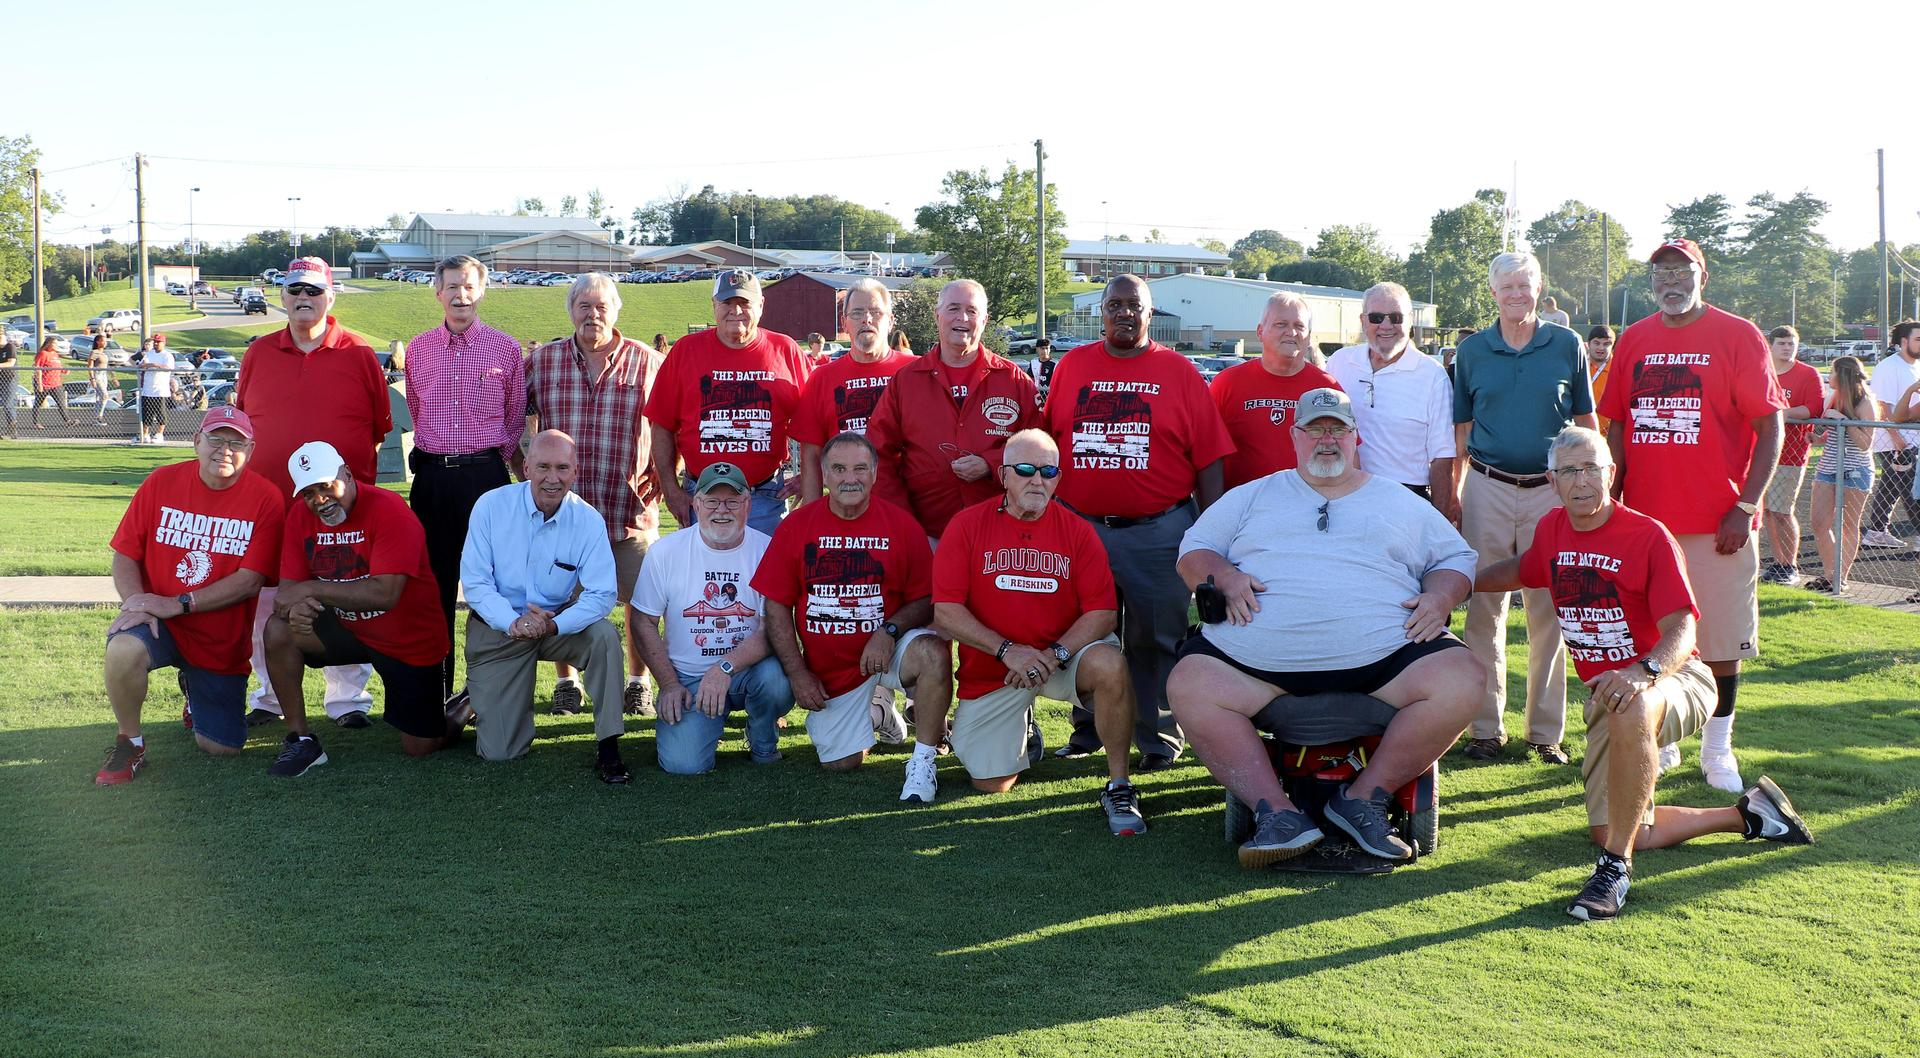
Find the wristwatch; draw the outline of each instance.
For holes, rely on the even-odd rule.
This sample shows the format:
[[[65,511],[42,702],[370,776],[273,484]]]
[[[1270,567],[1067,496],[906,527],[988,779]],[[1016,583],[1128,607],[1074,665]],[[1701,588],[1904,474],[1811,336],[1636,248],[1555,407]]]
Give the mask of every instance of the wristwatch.
[[[1049,649],[1059,663],[1064,664],[1068,662],[1071,657],[1071,653],[1058,642],[1055,642],[1050,645]]]
[[[1743,511],[1750,517],[1758,514],[1760,508],[1758,504],[1744,501],[1736,501],[1736,506]]]
[[[1637,660],[1656,682],[1663,674],[1663,669],[1655,658],[1650,654]]]
[[[723,657],[718,663],[717,666],[722,673],[731,677],[736,671],[732,663]]]
[[[902,630],[892,621],[883,621],[880,627],[884,631],[897,642],[902,638]]]
[[[996,660],[1003,660],[1006,653],[1013,644],[1010,639],[1003,639],[995,652]]]
[[[189,592],[176,596],[176,601],[181,605],[183,614],[189,614],[193,612],[193,593]]]

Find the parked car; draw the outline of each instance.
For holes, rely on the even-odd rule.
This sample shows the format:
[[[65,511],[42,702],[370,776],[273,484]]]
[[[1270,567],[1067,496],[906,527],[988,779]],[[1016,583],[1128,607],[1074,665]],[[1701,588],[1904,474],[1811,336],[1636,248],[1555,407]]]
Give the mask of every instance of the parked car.
[[[88,380],[68,380],[61,384],[70,408],[84,407],[91,408],[96,404],[96,396]],[[28,408],[32,405],[33,393],[30,385],[15,382],[11,399],[15,408]],[[116,409],[122,406],[118,393],[110,388],[106,400],[106,409]]]
[[[71,351],[69,355],[84,362],[90,359],[95,343],[104,340],[93,336],[74,336],[69,342]],[[108,363],[112,367],[126,367],[131,365],[131,352],[110,339],[104,339]]]
[[[242,302],[243,312],[248,315],[257,313],[263,315],[268,313],[268,305],[264,294],[257,291],[247,295]]]
[[[87,327],[92,330],[110,334],[121,331],[139,331],[142,327],[142,317],[137,309],[114,309],[87,320]]]
[[[224,356],[215,356],[200,363],[197,370],[203,379],[215,379],[227,381],[237,380],[240,364],[237,359]]]
[[[251,296],[258,295],[264,298],[264,292],[260,287],[235,287],[232,294],[232,299],[235,304],[244,306],[246,299]]]
[[[210,383],[206,388],[206,403],[209,408],[230,404],[235,383],[228,381]]]
[[[206,295],[210,296],[218,293],[209,282],[204,280],[195,280],[191,285],[189,293],[195,296]]]
[[[16,314],[7,317],[4,323],[5,330],[19,330],[30,334],[33,330],[34,324],[34,317],[30,314]],[[45,319],[43,327],[44,331],[50,333],[58,330],[57,321],[50,319]]]
[[[170,282],[165,285],[165,292],[170,295],[180,296],[184,296],[188,293],[188,289],[185,284],[177,282]]]

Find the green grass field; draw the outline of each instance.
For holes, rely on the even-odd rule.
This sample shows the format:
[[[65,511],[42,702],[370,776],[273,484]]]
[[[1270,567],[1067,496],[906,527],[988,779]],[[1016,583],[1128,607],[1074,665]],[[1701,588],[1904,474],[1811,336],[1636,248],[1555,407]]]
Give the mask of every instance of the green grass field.
[[[897,803],[903,749],[885,748],[857,774],[820,771],[794,714],[781,764],[756,769],[731,729],[716,774],[672,780],[655,769],[650,720],[629,723],[633,786],[608,788],[593,779],[591,720],[542,716],[529,759],[487,765],[465,749],[420,761],[404,758],[390,729],[317,728],[333,761],[290,784],[264,775],[278,731],[260,728],[240,759],[206,759],[177,724],[181,702],[170,675],[157,674],[146,714],[150,766],[131,787],[96,790],[89,781],[113,734],[97,665],[108,609],[9,610],[0,624],[0,892],[0,1055],[746,1055],[786,1058],[879,1054],[1301,1056],[1910,1056],[1920,1027],[1920,751],[1920,619],[1762,586],[1764,656],[1748,668],[1736,738],[1747,777],[1770,773],[1791,793],[1820,838],[1806,849],[1715,839],[1642,855],[1628,915],[1611,926],[1581,926],[1562,912],[1591,866],[1577,771],[1521,760],[1445,768],[1438,854],[1383,878],[1243,872],[1220,836],[1219,787],[1193,763],[1140,778],[1151,833],[1115,841],[1101,828],[1097,763],[1047,760],[1007,797],[970,794],[950,760],[934,807]],[[152,450],[0,446],[0,540],[57,538],[75,554],[96,555]],[[1665,803],[1726,804],[1698,778],[1693,740],[1684,767],[1661,784]],[[1066,736],[1065,706],[1042,703],[1049,745]],[[1576,706],[1568,749],[1584,750]]]

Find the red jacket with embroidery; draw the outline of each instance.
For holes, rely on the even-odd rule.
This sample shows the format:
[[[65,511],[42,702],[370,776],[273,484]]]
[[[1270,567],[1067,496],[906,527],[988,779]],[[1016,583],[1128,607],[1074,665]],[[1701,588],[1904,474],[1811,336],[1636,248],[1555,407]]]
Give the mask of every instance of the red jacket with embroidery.
[[[965,508],[1002,493],[997,469],[1007,438],[1021,430],[1044,425],[1037,404],[1037,387],[1029,375],[1011,362],[982,347],[984,372],[963,405],[956,406],[940,368],[938,346],[893,376],[869,420],[866,436],[879,453],[878,494],[909,509],[931,537],[942,536],[950,519]],[[971,452],[984,458],[990,471],[977,481],[965,482],[952,471],[951,461]]]

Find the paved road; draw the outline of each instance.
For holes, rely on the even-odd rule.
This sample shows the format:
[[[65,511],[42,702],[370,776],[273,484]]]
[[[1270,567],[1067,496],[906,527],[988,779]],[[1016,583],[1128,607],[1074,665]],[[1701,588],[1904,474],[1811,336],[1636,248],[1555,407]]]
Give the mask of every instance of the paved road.
[[[268,298],[266,316],[247,314],[241,306],[236,304],[226,295],[204,296],[197,299],[197,309],[207,314],[200,318],[157,325],[155,331],[181,331],[244,326],[261,323],[284,323],[287,317],[275,299]]]

